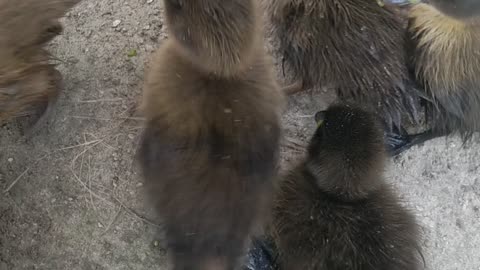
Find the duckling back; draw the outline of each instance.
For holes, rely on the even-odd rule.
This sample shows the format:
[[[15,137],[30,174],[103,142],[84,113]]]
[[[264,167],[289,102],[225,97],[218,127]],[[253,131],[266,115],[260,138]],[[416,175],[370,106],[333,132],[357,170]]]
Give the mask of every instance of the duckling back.
[[[383,269],[408,270],[419,269],[419,228],[412,213],[403,207],[393,189],[384,182],[382,172],[385,157],[382,148],[382,134],[372,115],[358,108],[341,106],[332,106],[321,117],[321,123],[310,143],[306,160],[289,172],[279,183],[274,196],[272,224],[272,233],[278,249],[280,268],[284,269],[379,270]]]
[[[400,128],[405,124],[416,123],[420,117],[419,112],[420,106],[413,82],[406,66],[406,61],[404,20],[393,6],[388,5],[380,6],[376,0],[273,0],[269,6],[274,34],[278,41],[278,49],[293,73],[295,79],[303,82],[304,88],[315,87],[330,87],[336,90],[340,100],[371,107],[379,118],[383,120],[388,129]]]
[[[242,45],[244,41],[261,34],[256,17],[257,8],[254,1],[165,1],[170,39],[164,42],[152,59],[145,83],[142,108],[147,120],[146,130],[143,135],[139,155],[147,192],[151,202],[158,214],[164,221],[166,237],[174,269],[233,269],[242,264],[249,237],[259,227],[271,197],[271,183],[276,171],[280,133],[280,115],[283,99],[274,78],[272,61],[266,54],[261,43]],[[230,27],[220,26],[214,31],[208,30],[216,24],[215,16],[234,17],[238,10],[245,10],[246,18],[225,22]],[[198,6],[198,2],[205,2],[205,7]],[[243,51],[242,46],[252,48]],[[251,20],[256,25],[250,28]],[[249,29],[256,29],[252,35]],[[242,40],[236,45],[236,39]],[[241,46],[234,49],[230,46]]]
[[[179,50],[186,57],[200,70],[224,76],[230,76],[243,71],[252,63],[255,53],[260,47],[262,43],[260,20],[260,9],[255,1],[215,0],[199,0],[195,1],[181,0],[165,1],[166,17],[170,32],[180,45]]]
[[[471,16],[449,7],[442,1],[432,1],[434,5],[418,4],[412,7],[409,12],[409,35],[412,42],[411,49],[413,68],[418,81],[423,84],[426,93],[430,98],[427,107],[427,116],[436,133],[444,134],[459,131],[464,139],[468,139],[474,131],[480,130],[480,125],[477,121],[480,117],[480,80],[478,76],[480,72],[480,56],[478,52],[480,45],[480,15]],[[459,2],[458,7],[460,8],[469,1],[453,1]],[[446,13],[441,11],[434,6],[436,2]],[[446,14],[455,13],[455,17]],[[475,10],[475,4],[471,10]]]
[[[58,20],[72,7],[80,0],[47,0],[43,1],[29,0],[16,1],[12,0],[0,0],[0,122],[5,122],[13,118],[30,114],[38,107],[46,107],[46,103],[55,98],[58,92],[60,76],[53,66],[48,63],[50,57],[45,47],[49,41],[62,32],[62,27]]]

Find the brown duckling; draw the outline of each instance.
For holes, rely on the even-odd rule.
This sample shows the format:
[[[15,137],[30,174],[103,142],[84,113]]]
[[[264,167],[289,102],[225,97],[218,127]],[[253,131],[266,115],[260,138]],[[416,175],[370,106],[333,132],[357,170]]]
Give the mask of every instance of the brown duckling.
[[[412,6],[409,11],[409,20],[408,31],[411,42],[412,68],[418,81],[423,87],[428,98],[427,107],[427,119],[432,126],[432,133],[436,136],[440,136],[459,132],[465,141],[469,139],[474,131],[480,131],[480,80],[478,76],[480,69],[480,2],[469,0],[431,0],[429,4],[422,3]]]
[[[255,0],[165,0],[166,20],[171,37],[164,42],[151,61],[144,88],[142,109],[147,121],[139,152],[139,157],[149,198],[159,216],[163,219],[167,243],[174,267],[178,270],[195,269],[205,270],[232,269],[242,265],[245,251],[249,244],[248,239],[259,225],[269,203],[272,180],[276,175],[280,132],[280,116],[283,105],[283,95],[275,81],[273,63],[264,50],[259,6]]]
[[[384,122],[388,131],[393,129],[402,130],[405,122],[418,122],[420,105],[417,91],[406,66],[405,33],[405,21],[399,14],[399,10],[396,5],[382,4],[375,0],[273,0],[269,6],[274,35],[278,39],[280,53],[292,71],[296,81],[290,89],[288,95],[315,86],[332,86],[342,101],[355,103],[372,109]]]
[[[280,181],[274,197],[272,229],[274,241],[278,249],[280,269],[299,270],[327,269],[332,270],[385,270],[412,270],[419,269],[421,258],[419,251],[419,228],[412,213],[402,206],[394,190],[384,180],[383,173],[386,157],[381,126],[372,114],[353,106],[345,105],[333,105],[323,112],[317,113],[316,118],[319,125],[309,145],[306,160],[289,172],[285,178]]]
[[[35,112],[42,112],[38,115],[44,115],[45,110],[50,109],[58,94],[61,77],[53,65],[49,63],[50,55],[45,49],[46,44],[63,31],[59,19],[80,0],[46,0],[42,1],[32,0],[0,0],[0,121],[0,125],[15,118],[28,115],[38,116]]]

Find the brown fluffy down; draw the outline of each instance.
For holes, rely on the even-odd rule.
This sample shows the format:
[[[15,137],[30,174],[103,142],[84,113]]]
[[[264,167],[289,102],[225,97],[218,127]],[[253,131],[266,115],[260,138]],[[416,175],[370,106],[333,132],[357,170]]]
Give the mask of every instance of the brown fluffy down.
[[[243,256],[249,244],[249,238],[261,224],[270,200],[272,180],[276,176],[280,132],[280,116],[283,104],[283,96],[275,82],[272,60],[267,56],[262,44],[254,42],[262,36],[253,0],[240,0],[210,1],[205,9],[194,9],[199,4],[195,1],[165,0],[168,28],[172,32],[152,58],[145,82],[142,107],[147,123],[139,151],[139,158],[145,181],[145,187],[154,208],[164,222],[167,242],[175,270],[197,269],[201,270],[222,269],[233,269],[242,264]],[[222,21],[235,16],[237,10],[244,10],[246,17]],[[185,31],[191,27],[199,31],[200,36],[190,36]],[[253,42],[253,44],[230,42],[237,39]],[[219,72],[219,67],[224,67],[224,72]],[[197,52],[209,52],[203,56]],[[210,31],[214,25],[216,31]],[[199,64],[204,61],[205,67]]]
[[[197,68],[223,76],[231,76],[247,68],[252,61],[251,57],[255,56],[253,50],[257,50],[263,43],[262,36],[257,34],[262,31],[259,22],[261,11],[256,3],[252,1],[218,0],[198,0],[194,1],[180,0],[167,0],[165,4],[167,22],[170,27],[169,31],[176,40],[181,44],[178,48]]]
[[[413,43],[413,56],[414,68],[418,81],[422,83],[431,101],[427,110],[429,119],[437,132],[444,133],[459,131],[465,139],[480,128],[480,78],[480,55],[477,50],[480,46],[480,17],[467,18],[462,20],[447,16],[431,5],[419,4],[412,7],[409,13],[409,34]]]
[[[274,34],[277,39],[279,52],[293,72],[295,79],[302,81],[305,88],[313,86],[322,87],[333,87],[337,92],[340,100],[355,103],[374,110],[378,117],[383,120],[387,127],[400,127],[411,122],[416,123],[419,118],[420,99],[406,65],[407,57],[405,47],[405,19],[401,17],[395,7],[386,5],[382,7],[375,0],[271,0],[268,7]]]
[[[0,123],[7,122],[13,118],[30,114],[38,107],[47,107],[46,103],[53,101],[58,93],[59,77],[58,72],[48,62],[50,56],[44,48],[47,43],[62,31],[62,27],[58,21],[65,13],[79,1],[75,0],[0,0]]]
[[[385,182],[383,175],[385,159],[382,130],[376,123],[373,115],[353,106],[334,105],[327,110],[323,121],[315,133],[308,147],[307,158],[280,180],[274,194],[272,224],[270,230],[278,250],[280,269],[297,270],[386,270],[419,270],[421,265],[420,240],[420,231],[413,214],[403,207],[394,189]]]

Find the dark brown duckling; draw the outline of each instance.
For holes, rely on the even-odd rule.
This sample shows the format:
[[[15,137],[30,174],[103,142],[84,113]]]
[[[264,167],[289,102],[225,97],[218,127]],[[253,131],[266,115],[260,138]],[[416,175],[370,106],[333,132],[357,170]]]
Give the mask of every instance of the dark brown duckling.
[[[279,51],[292,71],[296,81],[289,90],[288,95],[316,86],[332,86],[337,92],[340,100],[357,104],[370,108],[383,120],[387,130],[402,130],[405,123],[417,123],[419,118],[420,100],[406,65],[407,56],[405,48],[405,21],[400,14],[397,6],[375,0],[273,0],[269,7],[274,34],[279,44]]]
[[[260,224],[270,198],[272,179],[276,176],[280,131],[280,116],[283,105],[283,95],[275,81],[273,70],[273,63],[264,50],[259,7],[255,0],[211,0],[183,1],[165,0],[166,17],[170,36],[152,58],[145,83],[142,109],[147,121],[139,152],[139,157],[149,197],[156,211],[163,220],[167,243],[175,270],[198,269],[202,270],[233,269],[242,265],[249,238]]]
[[[0,125],[16,118],[32,114],[36,116],[43,115],[55,100],[59,92],[61,76],[50,62],[50,55],[45,49],[46,44],[63,31],[59,19],[80,0],[47,0],[43,1],[31,0],[0,0],[0,121]]]
[[[373,114],[352,106],[333,105],[326,111],[315,115],[319,125],[310,143],[306,160],[289,172],[287,176],[279,182],[274,198],[272,233],[278,250],[280,269],[297,270],[322,269],[337,270],[416,270],[421,266],[419,248],[420,235],[418,226],[413,215],[401,205],[396,193],[384,180],[383,173],[386,157],[381,126],[377,123]]]
[[[478,75],[480,71],[480,2],[467,0],[432,0],[430,4],[421,3],[411,7],[409,13],[409,25],[408,30],[411,41],[412,67],[417,79],[422,85],[428,98],[427,107],[427,118],[432,126],[432,132],[436,137],[458,132],[466,142],[474,132],[480,130],[480,79]]]

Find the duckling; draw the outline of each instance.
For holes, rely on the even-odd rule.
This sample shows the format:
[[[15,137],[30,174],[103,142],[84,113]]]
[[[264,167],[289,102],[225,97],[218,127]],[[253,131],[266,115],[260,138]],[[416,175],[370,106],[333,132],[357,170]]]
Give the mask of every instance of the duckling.
[[[389,3],[379,4],[379,0],[272,0],[268,7],[274,34],[278,41],[280,54],[291,69],[296,81],[288,88],[287,94],[292,94],[316,86],[332,86],[336,91],[340,100],[344,102],[349,102],[373,109],[377,116],[383,120],[387,131],[398,131],[404,128],[405,123],[419,123],[421,105],[416,86],[409,73],[406,64],[407,56],[405,48],[405,28],[406,20],[401,18],[398,7]]]
[[[293,169],[279,183],[274,197],[273,208],[272,234],[278,250],[280,269],[317,269],[368,270],[381,269],[412,270],[419,269],[421,256],[419,244],[420,237],[419,228],[412,213],[401,205],[397,194],[384,180],[382,173],[386,159],[382,130],[372,113],[351,105],[333,105],[325,111],[317,113],[315,117],[319,125],[308,147],[306,160]]]
[[[478,76],[480,72],[480,14],[480,2],[468,0],[431,0],[429,4],[422,3],[412,6],[409,11],[409,18],[408,33],[411,41],[410,50],[412,57],[412,69],[418,81],[424,89],[427,97],[426,108],[427,119],[432,127],[431,133],[438,137],[458,132],[465,142],[469,140],[473,133],[480,130],[480,80]]]
[[[148,196],[159,217],[163,219],[168,248],[175,269],[232,269],[243,264],[244,253],[249,244],[248,239],[257,232],[270,202],[272,179],[276,176],[280,133],[280,117],[284,104],[284,97],[275,81],[273,62],[264,50],[259,6],[256,0],[164,0],[169,36],[152,58],[146,78],[141,109],[146,119],[146,125],[139,151],[139,159]]]
[[[80,0],[46,0],[42,1],[32,0],[0,0],[0,125],[18,117],[29,115],[40,116],[32,131],[44,121],[56,99],[61,85],[61,75],[49,61],[51,57],[45,49],[46,44],[62,32],[63,28],[58,20]]]

